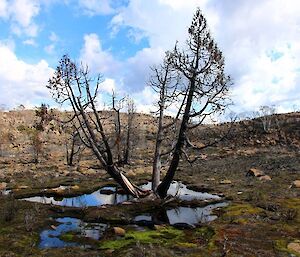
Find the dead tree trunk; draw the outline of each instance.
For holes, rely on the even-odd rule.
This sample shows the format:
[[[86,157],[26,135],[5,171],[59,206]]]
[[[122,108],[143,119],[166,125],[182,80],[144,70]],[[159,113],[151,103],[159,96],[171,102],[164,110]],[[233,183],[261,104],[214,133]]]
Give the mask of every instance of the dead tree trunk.
[[[135,112],[135,105],[133,100],[128,98],[127,101],[127,124],[126,141],[124,145],[124,150],[123,163],[125,164],[129,164],[129,161],[130,153],[132,150],[133,139],[132,138],[133,128],[133,124]]]

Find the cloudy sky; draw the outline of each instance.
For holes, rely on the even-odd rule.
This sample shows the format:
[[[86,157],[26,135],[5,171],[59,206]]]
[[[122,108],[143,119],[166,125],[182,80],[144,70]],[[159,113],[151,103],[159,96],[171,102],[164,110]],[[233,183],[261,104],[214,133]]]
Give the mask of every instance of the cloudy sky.
[[[197,7],[201,8],[208,21],[212,33],[225,56],[227,73],[232,76],[234,83],[231,93],[235,105],[230,108],[237,113],[252,111],[263,105],[276,105],[278,112],[287,112],[300,107],[300,1],[293,0],[134,0],[0,0],[0,105],[12,108],[22,104],[28,107],[34,107],[44,102],[52,104],[45,85],[62,55],[68,53],[73,59],[87,63],[93,73],[102,73],[105,78],[101,91],[110,93],[113,89],[121,94],[130,93],[134,98],[140,111],[148,111],[155,97],[146,83],[150,73],[149,66],[159,62],[165,51],[172,48],[177,40],[181,42],[185,41],[187,28]]]

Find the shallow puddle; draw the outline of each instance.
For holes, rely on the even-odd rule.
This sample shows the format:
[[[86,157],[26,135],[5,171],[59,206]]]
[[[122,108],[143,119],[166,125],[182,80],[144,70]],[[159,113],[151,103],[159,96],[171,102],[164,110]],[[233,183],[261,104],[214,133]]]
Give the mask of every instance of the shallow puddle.
[[[38,196],[21,199],[33,202],[38,202],[48,204],[52,204],[61,206],[78,207],[83,207],[98,206],[106,204],[116,204],[133,199],[130,195],[116,193],[117,191],[117,187],[107,186],[100,189],[92,193],[88,194],[84,194],[80,196],[71,197],[67,197],[60,199],[54,197]],[[198,192],[188,189],[182,182],[173,181],[168,191],[168,194],[179,197],[182,200],[191,200],[195,199],[199,200],[212,199],[220,199],[219,195],[215,195],[207,193]],[[151,190],[151,182],[146,183],[148,184],[141,185],[141,188]],[[105,194],[101,193],[102,189],[104,191],[112,191],[112,194]]]
[[[136,216],[134,220],[137,224],[145,224],[150,223],[157,224],[162,223],[174,225],[174,224],[183,223],[187,224],[194,225],[201,223],[209,222],[214,220],[218,217],[212,213],[213,210],[219,208],[224,207],[229,204],[225,202],[220,203],[212,204],[203,207],[192,208],[190,207],[180,207],[162,211],[159,213],[145,214]]]
[[[109,226],[103,223],[87,223],[75,218],[66,217],[62,218],[59,218],[54,221],[61,223],[56,226],[52,226],[52,229],[42,231],[40,235],[40,241],[39,248],[59,248],[63,247],[76,246],[80,245],[84,247],[88,247],[89,246],[78,242],[69,242],[63,241],[60,237],[66,233],[71,232],[75,235],[82,238],[83,237],[89,239],[99,240],[102,236]]]
[[[213,199],[217,200],[221,198],[217,195],[211,194],[204,192],[199,192],[188,189],[187,190],[187,186],[181,182],[175,181],[174,180],[171,184],[169,189],[167,193],[170,195],[175,196],[182,200],[186,200],[189,201],[195,199],[200,200]],[[146,189],[150,190],[151,188],[152,183],[150,182],[147,183],[147,184],[140,186],[144,189]]]
[[[71,197],[67,197],[60,199],[54,197],[38,196],[26,198],[21,199],[24,200],[34,202],[57,205],[61,206],[76,207],[83,207],[98,206],[106,204],[115,204],[130,200],[131,196],[124,194],[119,194],[115,193],[111,194],[103,194],[99,192],[102,190],[109,190],[115,192],[116,192],[116,187],[104,187],[92,193],[88,194],[84,194],[79,196]]]
[[[40,235],[40,248],[54,248],[76,246],[89,247],[85,242],[89,241],[83,238],[90,239],[99,240],[108,228],[109,224],[97,223],[87,223],[75,218],[65,217],[54,220],[60,224],[57,226],[52,226],[52,229],[44,230]],[[181,207],[156,211],[156,212],[139,215],[135,217],[131,226],[135,226],[135,230],[143,230],[145,226],[157,224],[184,225],[194,225],[211,221],[218,217],[211,212],[215,209],[229,205],[223,202],[223,203],[210,204],[204,207],[193,208],[189,207]],[[53,197],[41,197],[37,196],[23,199],[28,201],[52,204],[63,206],[83,207],[92,206],[97,206],[105,204],[116,204],[125,201],[132,200],[132,196],[117,193],[117,187],[107,186],[100,189],[90,194],[85,194],[80,196],[67,198],[57,199]],[[187,189],[185,185],[179,182],[174,181],[171,185],[168,194],[179,197],[182,200],[204,200],[208,199],[213,200],[219,200],[219,196],[206,193],[202,193]],[[151,188],[151,182],[140,186],[146,190]],[[70,240],[64,241],[63,238],[67,232],[67,236],[71,236]],[[77,242],[74,242],[74,238],[81,239]]]

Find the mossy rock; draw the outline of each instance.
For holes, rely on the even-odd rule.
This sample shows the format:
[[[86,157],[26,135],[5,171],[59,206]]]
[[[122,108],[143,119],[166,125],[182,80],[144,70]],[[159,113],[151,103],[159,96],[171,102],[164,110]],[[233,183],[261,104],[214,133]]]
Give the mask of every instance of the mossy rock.
[[[162,244],[164,245],[173,244],[178,241],[182,240],[184,236],[184,232],[170,226],[157,230],[135,231],[128,231],[124,238],[115,240],[109,240],[103,241],[99,243],[99,249],[111,249],[116,250],[137,242],[144,244],[150,244],[148,243],[157,244]]]

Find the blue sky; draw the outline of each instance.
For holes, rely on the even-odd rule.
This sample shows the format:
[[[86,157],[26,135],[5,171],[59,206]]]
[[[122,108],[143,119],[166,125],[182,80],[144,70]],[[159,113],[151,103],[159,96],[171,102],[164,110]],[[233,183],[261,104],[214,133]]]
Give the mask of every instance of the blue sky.
[[[121,95],[130,93],[135,100],[139,111],[149,112],[156,97],[147,84],[150,72],[149,66],[160,62],[164,52],[173,47],[176,40],[183,42],[186,36],[186,30],[197,7],[201,8],[207,19],[213,35],[223,52],[226,60],[226,71],[232,76],[234,83],[231,92],[235,105],[231,107],[233,111],[239,113],[256,111],[261,105],[275,105],[278,112],[287,112],[300,107],[300,57],[300,2],[291,0],[165,0],[17,0],[0,0],[0,105],[13,108],[21,104],[31,108],[45,102],[52,105],[49,93],[45,86],[62,55],[67,53],[76,61],[88,64],[93,74],[102,73],[105,79],[101,89],[104,95],[116,90]],[[100,100],[106,101],[106,97],[100,95]]]

